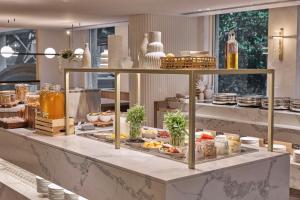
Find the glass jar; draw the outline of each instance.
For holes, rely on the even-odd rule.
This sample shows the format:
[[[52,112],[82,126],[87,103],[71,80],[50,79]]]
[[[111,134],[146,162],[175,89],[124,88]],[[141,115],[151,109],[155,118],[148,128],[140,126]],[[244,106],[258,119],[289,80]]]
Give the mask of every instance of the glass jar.
[[[48,118],[49,106],[48,94],[50,91],[50,85],[49,83],[45,83],[45,84],[41,91],[40,92],[40,100],[39,98],[40,106],[40,111],[43,117]]]
[[[241,151],[241,147],[240,136],[236,134],[226,134],[226,137],[228,141],[229,151],[230,154],[235,153],[239,153]]]
[[[36,107],[39,106],[39,102],[40,96],[38,94],[32,93],[30,93],[26,95],[26,102],[28,105]]]
[[[47,93],[46,94],[48,110],[48,118],[51,119],[61,119],[65,117],[64,102],[64,94],[65,93],[61,92],[61,86],[59,85],[52,85],[50,88],[49,92]]]
[[[217,153],[217,155],[221,155],[220,156],[224,155],[228,155],[229,151],[229,148],[227,139],[225,135],[217,135],[215,138],[215,145]]]
[[[129,135],[131,140],[138,140],[136,139],[140,138],[141,134],[141,123],[130,123],[130,130]]]
[[[238,69],[238,42],[236,40],[236,36],[234,31],[233,30],[228,33],[228,40],[226,44],[226,50],[225,48],[226,54],[226,64],[225,62],[227,69]]]
[[[29,90],[29,86],[26,84],[17,84],[15,85],[16,95],[16,99],[21,102],[25,102],[26,98],[26,96]]]
[[[217,154],[216,153],[215,141],[213,140],[203,140],[201,143],[202,151],[203,149],[204,158],[207,159],[216,158]]]

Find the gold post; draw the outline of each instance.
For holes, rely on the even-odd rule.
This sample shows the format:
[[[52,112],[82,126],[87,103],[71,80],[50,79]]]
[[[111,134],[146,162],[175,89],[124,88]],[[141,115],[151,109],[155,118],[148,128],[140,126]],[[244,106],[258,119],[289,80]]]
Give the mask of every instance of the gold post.
[[[120,73],[116,72],[115,75],[115,149],[120,149]]]
[[[189,159],[188,157],[189,162],[188,164],[190,169],[195,169],[195,104],[196,90],[195,85],[196,75],[194,72],[190,72],[189,75]]]
[[[274,125],[274,82],[275,76],[274,71],[270,71],[267,75],[268,79],[268,149],[269,151],[273,151],[273,143]]]
[[[69,84],[70,72],[68,71],[64,71],[65,75],[64,83],[65,91],[65,96],[64,94],[65,98],[65,130],[66,130],[65,134],[68,135],[73,134],[70,132],[69,119],[69,106],[68,108],[69,102]]]
[[[142,74],[138,73],[136,75],[136,99],[135,103],[138,105],[141,105],[141,75]]]

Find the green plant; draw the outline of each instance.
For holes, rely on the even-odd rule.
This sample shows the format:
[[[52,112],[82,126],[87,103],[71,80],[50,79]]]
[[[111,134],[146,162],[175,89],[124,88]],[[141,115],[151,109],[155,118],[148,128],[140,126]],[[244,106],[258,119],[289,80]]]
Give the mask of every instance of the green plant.
[[[185,128],[187,122],[184,114],[180,111],[175,111],[177,112],[169,112],[164,115],[164,122],[166,126],[170,133],[171,137],[171,144],[177,146],[181,146],[184,142],[185,134],[187,134],[187,132]]]
[[[130,139],[137,139],[140,135],[140,130],[142,122],[144,122],[145,118],[145,111],[144,106],[136,105],[134,106],[128,110],[127,114],[127,118],[126,121],[130,123]]]
[[[142,124],[140,123],[144,122],[145,118],[145,111],[144,106],[137,105],[133,106],[133,107],[129,109],[128,108],[127,117],[126,121],[130,123],[137,124]]]

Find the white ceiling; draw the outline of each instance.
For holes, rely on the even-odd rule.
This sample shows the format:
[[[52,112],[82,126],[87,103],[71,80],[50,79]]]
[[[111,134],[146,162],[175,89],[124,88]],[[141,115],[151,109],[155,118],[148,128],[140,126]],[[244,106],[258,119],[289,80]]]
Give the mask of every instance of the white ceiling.
[[[183,13],[192,12],[202,9],[203,10],[224,8],[262,3],[279,1],[284,2],[294,2],[294,0],[211,0],[0,0],[0,26],[5,27],[62,27],[67,28],[73,24],[77,27],[79,23],[83,26],[114,22],[127,20],[128,15],[147,13],[173,15],[178,15]],[[8,19],[11,22],[8,24]]]

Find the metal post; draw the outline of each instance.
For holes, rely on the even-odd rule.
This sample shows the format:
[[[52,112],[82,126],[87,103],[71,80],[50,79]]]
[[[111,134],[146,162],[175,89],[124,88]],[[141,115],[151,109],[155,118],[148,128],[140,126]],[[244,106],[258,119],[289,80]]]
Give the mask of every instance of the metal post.
[[[68,135],[73,134],[70,132],[69,119],[69,84],[70,72],[68,71],[64,71],[65,77],[64,81],[65,93],[64,97],[65,99],[65,132],[66,130],[65,134]]]
[[[189,153],[188,164],[190,169],[195,169],[195,104],[196,90],[195,85],[196,75],[192,70],[189,74]]]
[[[274,83],[275,75],[273,70],[267,73],[268,80],[268,149],[269,151],[273,151],[273,143],[274,125]]]
[[[142,74],[138,73],[136,75],[136,98],[135,102],[137,105],[141,105],[141,75]]]
[[[120,149],[120,73],[116,72],[115,75],[115,149]]]

